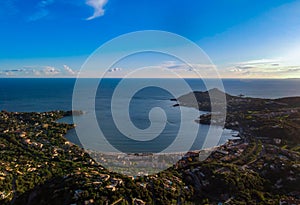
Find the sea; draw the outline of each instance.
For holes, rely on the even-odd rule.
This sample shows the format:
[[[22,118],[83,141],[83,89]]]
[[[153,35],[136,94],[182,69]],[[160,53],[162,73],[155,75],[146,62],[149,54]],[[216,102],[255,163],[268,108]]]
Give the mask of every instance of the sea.
[[[79,116],[67,117],[59,120],[59,122],[76,123],[76,129],[70,130],[66,136],[67,139],[74,143],[89,149],[94,149],[106,151],[118,151],[128,153],[135,153],[139,152],[148,153],[159,153],[173,143],[174,152],[181,151],[181,147],[188,147],[192,150],[198,150],[222,144],[236,135],[236,131],[228,130],[218,126],[211,128],[207,125],[200,125],[195,122],[203,112],[193,108],[172,106],[177,102],[169,100],[186,94],[186,90],[181,87],[178,79],[128,79],[132,88],[140,83],[145,84],[159,81],[162,85],[167,84],[177,91],[177,96],[167,90],[155,86],[143,87],[135,92],[131,98],[122,100],[113,108],[115,113],[124,113],[124,109],[129,114],[116,120],[112,113],[112,102],[114,91],[123,79],[102,79],[97,88],[94,98],[89,97],[88,93],[92,90],[89,84],[94,84],[97,79],[80,79],[86,86],[79,88],[83,98],[81,103],[84,114]],[[0,78],[0,110],[16,112],[42,112],[56,110],[72,110],[72,98],[76,79],[50,78]],[[222,82],[226,93],[233,95],[242,95],[250,97],[267,98],[275,99],[285,97],[300,96],[300,79],[223,79]],[[186,82],[191,91],[207,91],[205,80],[198,79],[180,79]],[[213,133],[222,133],[213,139],[211,143],[206,143],[208,130],[212,129]],[[135,136],[129,136],[132,129],[130,125],[135,126]],[[184,136],[181,140],[175,140],[179,132]],[[95,106],[85,108],[83,103],[88,103]],[[182,121],[182,112],[186,117]],[[93,127],[95,120],[97,127]],[[130,85],[127,90],[131,89]],[[207,79],[212,81],[215,79]],[[99,136],[99,128],[101,131]]]

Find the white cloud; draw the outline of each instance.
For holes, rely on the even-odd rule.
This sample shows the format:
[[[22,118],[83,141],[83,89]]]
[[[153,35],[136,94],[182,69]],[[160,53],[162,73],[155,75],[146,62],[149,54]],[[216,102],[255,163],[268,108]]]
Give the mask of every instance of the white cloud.
[[[281,58],[277,58],[275,59],[259,59],[246,61],[235,63],[237,64],[242,65],[246,65],[250,64],[248,65],[261,64],[265,64],[276,63],[282,61],[282,59]]]
[[[112,68],[107,71],[109,72],[115,72],[122,71],[122,68]]]
[[[194,64],[184,64],[180,62],[174,61],[166,61],[164,62],[157,67],[161,67],[163,69],[177,70],[181,70],[190,71],[192,68],[192,70],[197,68],[201,66],[202,65]]]
[[[57,75],[61,73],[61,72],[60,70],[55,68],[56,67],[47,66],[45,67],[41,70],[44,75],[49,76]]]
[[[105,11],[104,8],[105,4],[109,1],[107,0],[87,0],[86,3],[88,5],[92,7],[93,7],[94,11],[93,15],[87,18],[86,20],[91,20],[104,15]]]
[[[62,69],[51,66],[25,66],[21,68],[17,69],[5,69],[0,71],[0,76],[7,76],[26,77],[69,77],[73,76],[78,72],[73,71],[71,68],[66,65],[64,65]]]
[[[296,77],[300,77],[300,66],[296,65],[290,65],[286,64],[283,60],[275,59],[261,59],[259,60],[254,60],[242,62],[237,63],[230,66],[221,71],[221,75],[224,77],[230,77],[251,78],[277,78]]]
[[[174,61],[167,61],[162,64],[159,66],[163,69],[177,71],[181,71],[185,72],[196,71],[201,74],[206,75],[214,75],[216,68],[213,64],[185,64]]]
[[[67,74],[72,75],[76,75],[76,72],[69,67],[70,66],[64,65],[63,66],[64,68],[67,73]]]

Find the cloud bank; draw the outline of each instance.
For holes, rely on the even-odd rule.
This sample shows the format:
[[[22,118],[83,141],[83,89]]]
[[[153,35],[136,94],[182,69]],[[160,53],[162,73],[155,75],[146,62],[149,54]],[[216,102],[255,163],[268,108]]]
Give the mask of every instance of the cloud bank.
[[[225,68],[222,72],[222,76],[225,77],[229,77],[231,76],[243,78],[289,78],[293,77],[298,78],[300,77],[300,66],[296,65],[289,65],[285,62],[279,59],[261,59],[259,60],[255,60],[236,63],[231,66]]]
[[[9,77],[72,77],[76,76],[77,72],[71,69],[69,66],[65,65],[64,65],[62,69],[53,67],[54,66],[25,66],[21,68],[17,69],[10,69],[0,70],[0,76]]]

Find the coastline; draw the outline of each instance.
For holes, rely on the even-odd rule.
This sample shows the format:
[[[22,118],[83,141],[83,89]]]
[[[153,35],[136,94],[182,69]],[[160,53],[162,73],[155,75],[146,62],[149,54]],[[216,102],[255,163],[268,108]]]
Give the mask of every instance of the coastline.
[[[0,112],[1,152],[5,153],[5,159],[0,159],[5,168],[5,172],[0,177],[9,180],[7,184],[12,184],[14,180],[19,180],[19,185],[14,189],[7,188],[1,194],[9,204],[13,197],[16,202],[30,198],[32,193],[53,193],[62,186],[68,188],[68,196],[73,195],[79,190],[93,190],[97,187],[103,190],[126,190],[126,185],[121,182],[131,180],[132,186],[140,186],[140,179],[157,187],[163,182],[169,188],[164,190],[184,190],[181,196],[188,201],[188,193],[205,193],[201,190],[211,191],[210,201],[226,201],[232,196],[241,196],[246,193],[263,193],[269,200],[278,201],[290,196],[294,201],[298,197],[296,185],[300,181],[294,173],[299,173],[300,166],[294,163],[300,160],[299,150],[296,145],[299,139],[296,134],[299,133],[297,125],[299,114],[298,98],[287,98],[271,103],[259,100],[254,102],[260,102],[254,106],[255,110],[230,110],[227,123],[234,123],[236,111],[239,115],[240,123],[228,124],[238,129],[242,128],[242,139],[230,140],[222,145],[205,150],[212,153],[208,158],[202,159],[200,153],[192,151],[168,168],[156,175],[148,175],[148,171],[133,166],[130,173],[134,173],[133,178],[111,172],[95,161],[82,149],[72,144],[64,137],[71,125],[56,122],[58,119],[64,116],[64,111],[58,111],[41,113],[37,112],[26,113],[18,112]],[[245,191],[237,189],[233,184],[226,181],[235,180],[238,176],[240,185],[251,187]],[[222,200],[218,191],[212,191],[221,186],[227,191],[228,198]],[[34,183],[33,191],[24,188],[27,182]],[[269,106],[269,110],[258,110],[262,103]],[[18,150],[22,161],[17,161],[14,150]],[[76,183],[82,181],[89,181],[84,185],[80,184],[68,185],[68,183]],[[267,196],[280,192],[276,199]],[[249,181],[261,184],[262,185],[253,187]],[[43,185],[34,184],[37,177]],[[157,161],[156,168],[165,168]],[[277,138],[277,132],[286,138]],[[273,133],[268,137],[262,136],[265,133]],[[115,171],[122,171],[119,164],[115,164],[119,166]],[[54,181],[58,177],[62,177],[62,181]],[[276,173],[281,172],[280,181]],[[150,172],[157,172],[155,166]],[[279,110],[277,102],[282,104]],[[142,190],[135,188],[145,193],[148,189]],[[236,102],[243,103],[245,99]],[[57,200],[64,195],[58,195]],[[247,103],[252,100],[246,98]],[[45,175],[36,173],[49,173]],[[278,127],[277,122],[282,122]],[[284,136],[282,131],[287,131]],[[25,160],[27,164],[21,164]],[[268,184],[274,184],[271,188]],[[185,189],[185,185],[191,188]]]

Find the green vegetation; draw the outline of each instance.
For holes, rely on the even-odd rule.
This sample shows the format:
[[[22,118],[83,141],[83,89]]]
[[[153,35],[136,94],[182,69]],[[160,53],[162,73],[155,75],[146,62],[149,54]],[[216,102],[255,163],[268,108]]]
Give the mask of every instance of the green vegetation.
[[[69,114],[65,112],[57,111],[56,112],[38,113],[16,113],[0,112],[0,157],[0,204],[65,204],[78,203],[112,204],[116,202],[123,204],[129,204],[146,201],[149,204],[164,204],[175,203],[179,200],[188,205],[191,198],[191,193],[187,190],[181,190],[184,185],[180,174],[175,170],[166,171],[161,173],[157,176],[139,177],[134,180],[128,177],[118,174],[109,172],[96,162],[79,147],[69,142],[63,137],[69,129],[73,128],[73,125],[57,123],[57,119]]]
[[[58,119],[73,113],[71,112],[56,111],[41,113],[22,113],[0,112],[0,204],[39,204],[136,204],[216,204],[220,202],[227,204],[277,204],[286,200],[299,204],[300,195],[298,186],[300,182],[299,126],[300,112],[298,100],[292,99],[292,105],[287,99],[283,99],[271,101],[259,99],[227,97],[229,101],[228,114],[225,126],[240,131],[241,139],[230,141],[216,150],[204,161],[199,161],[199,153],[184,158],[171,168],[155,175],[142,177],[129,177],[110,172],[96,162],[81,148],[67,141],[64,136],[73,125],[57,123]],[[199,122],[209,123],[209,115],[205,115]],[[205,108],[209,109],[207,102],[201,102]]]

